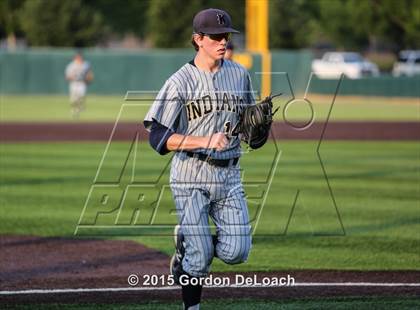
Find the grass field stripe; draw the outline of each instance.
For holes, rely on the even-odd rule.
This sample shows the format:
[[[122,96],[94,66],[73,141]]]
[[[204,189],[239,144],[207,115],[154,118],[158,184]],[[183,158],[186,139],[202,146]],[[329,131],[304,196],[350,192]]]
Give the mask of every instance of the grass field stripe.
[[[106,146],[104,150],[99,164],[93,181],[93,185],[96,183],[104,161],[109,148],[113,137],[120,118],[123,110],[124,104],[122,104],[119,111],[117,118],[115,122]],[[78,227],[79,227],[82,220],[87,207],[88,201],[90,200],[90,196],[92,192],[93,188],[91,185],[88,195],[81,213],[79,219],[78,223],[73,234],[77,235],[78,231]]]
[[[97,170],[94,179],[93,183],[97,183],[97,180],[108,151],[115,133],[117,127],[120,122],[121,117],[124,109],[126,107],[130,107],[142,105],[138,103],[132,104],[134,103],[123,103],[121,106],[115,121],[114,120],[113,128],[110,135],[106,146],[101,159]]]
[[[277,169],[280,158],[283,153],[283,151],[282,150],[278,150],[278,153],[276,158],[275,161],[274,168],[272,165],[272,168],[270,172],[270,175],[267,188],[265,192],[265,194],[263,198],[262,205],[257,215],[255,224],[253,229],[252,234],[254,236],[256,231],[258,227],[258,225],[263,209],[264,209],[266,200],[272,184],[275,173]]]
[[[120,108],[119,112],[115,121],[105,149],[103,152],[101,159],[96,172],[92,185],[96,184],[97,182],[98,177],[107,154],[113,138],[117,127],[121,117],[123,110],[125,106],[135,106],[139,104],[133,104],[123,103]],[[91,186],[86,200],[80,216],[79,219],[78,223],[73,234],[73,235],[77,235],[78,231],[78,229],[83,218],[93,189],[93,186]]]
[[[93,181],[94,185],[96,183],[100,172],[107,153],[111,143],[116,129],[122,114],[125,104],[122,104],[120,108],[119,112],[115,121],[114,124],[113,128],[110,135],[106,146],[104,151],[95,176]]]
[[[366,282],[333,282],[329,283],[315,282],[310,282],[306,283],[296,283],[295,285],[287,286],[279,286],[247,285],[222,285],[218,286],[214,285],[204,287],[209,288],[272,288],[279,287],[277,288],[292,287],[321,287],[325,286],[334,287],[420,287],[420,283],[388,283]],[[28,290],[6,291],[0,291],[0,295],[36,294],[73,293],[107,292],[136,291],[148,291],[159,290],[163,291],[170,290],[177,290],[181,288],[178,286],[165,286],[163,287],[131,287],[109,288],[88,288],[66,289],[38,289]]]

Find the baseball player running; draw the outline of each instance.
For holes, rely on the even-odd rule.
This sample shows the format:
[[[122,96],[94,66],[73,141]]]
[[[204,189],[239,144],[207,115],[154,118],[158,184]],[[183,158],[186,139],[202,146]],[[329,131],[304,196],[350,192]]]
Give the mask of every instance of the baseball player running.
[[[197,280],[208,275],[212,259],[216,257],[229,264],[237,264],[246,261],[251,247],[250,225],[245,195],[240,178],[239,158],[241,154],[241,127],[241,118],[247,106],[258,107],[262,104],[255,105],[249,74],[241,65],[228,60],[223,59],[231,33],[238,33],[232,28],[230,16],[224,11],[217,9],[206,9],[196,14],[193,21],[192,43],[197,52],[193,60],[187,63],[169,78],[161,89],[146,116],[144,122],[146,129],[150,131],[149,142],[156,151],[163,155],[171,152],[175,152],[171,165],[170,184],[177,211],[179,223],[175,228],[175,253],[171,261],[170,270],[176,282],[182,286],[182,295],[185,309],[199,309],[202,287]],[[255,128],[253,132],[259,132],[256,138],[248,132],[247,142],[253,149],[263,145],[267,139],[269,130]],[[216,235],[212,236],[209,224],[209,216],[216,226]],[[247,114],[255,116],[255,109]],[[269,109],[267,118],[271,117],[271,109]]]
[[[72,62],[69,63],[66,68],[65,73],[66,80],[69,81],[69,90],[72,118],[78,118],[81,111],[83,111],[85,107],[85,97],[87,89],[87,84],[93,81],[93,73],[90,66],[89,62],[84,60],[82,54],[79,52],[75,54]]]

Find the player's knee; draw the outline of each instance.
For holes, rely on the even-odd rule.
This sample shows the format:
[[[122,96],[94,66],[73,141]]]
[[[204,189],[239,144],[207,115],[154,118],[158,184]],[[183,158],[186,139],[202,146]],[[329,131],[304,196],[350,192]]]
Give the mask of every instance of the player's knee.
[[[251,238],[247,236],[241,236],[243,237],[238,237],[238,239],[230,245],[224,248],[223,253],[218,253],[218,257],[228,264],[237,264],[245,262],[248,258],[249,253],[251,248]]]

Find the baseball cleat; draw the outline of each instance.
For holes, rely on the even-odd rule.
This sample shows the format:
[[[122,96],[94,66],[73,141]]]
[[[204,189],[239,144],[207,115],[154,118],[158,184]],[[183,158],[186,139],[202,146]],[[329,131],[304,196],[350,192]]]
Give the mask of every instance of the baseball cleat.
[[[179,279],[182,274],[184,274],[184,270],[182,268],[182,260],[185,254],[185,248],[183,243],[184,241],[184,235],[182,234],[180,225],[176,225],[174,230],[174,234],[175,252],[171,259],[170,264],[170,274],[173,275],[174,280],[176,284],[180,284]]]

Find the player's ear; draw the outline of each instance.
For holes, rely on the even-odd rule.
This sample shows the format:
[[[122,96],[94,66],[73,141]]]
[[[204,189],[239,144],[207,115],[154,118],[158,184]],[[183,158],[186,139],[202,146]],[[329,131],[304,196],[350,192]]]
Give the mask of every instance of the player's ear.
[[[202,45],[202,43],[204,36],[201,34],[194,34],[194,40],[197,45],[200,46]]]

